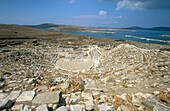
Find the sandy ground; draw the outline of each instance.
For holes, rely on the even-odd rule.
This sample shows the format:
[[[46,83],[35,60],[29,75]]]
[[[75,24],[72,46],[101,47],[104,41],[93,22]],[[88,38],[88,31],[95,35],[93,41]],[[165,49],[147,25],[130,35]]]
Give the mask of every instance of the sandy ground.
[[[93,60],[90,60],[90,59],[86,61],[79,61],[81,62],[67,60],[63,59],[61,59],[56,62],[57,67],[61,69],[74,71],[78,71],[91,68],[93,65]]]

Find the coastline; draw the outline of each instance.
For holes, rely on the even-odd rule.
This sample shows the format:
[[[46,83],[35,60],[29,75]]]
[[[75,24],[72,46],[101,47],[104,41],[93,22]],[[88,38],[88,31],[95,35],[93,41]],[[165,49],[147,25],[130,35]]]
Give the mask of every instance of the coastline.
[[[2,25],[1,23],[0,28],[0,34],[2,45],[5,45],[7,41],[25,41],[40,40],[38,39],[45,40],[55,41],[58,40],[65,40],[74,38],[79,40],[79,41],[84,39],[87,42],[83,42],[89,44],[97,44],[101,42],[106,42],[110,44],[114,44],[116,47],[118,44],[125,43],[126,43],[138,46],[138,47],[152,49],[165,49],[170,48],[170,45],[157,44],[147,43],[132,41],[131,40],[117,41],[115,39],[107,38],[91,37],[93,36],[80,35],[64,33],[57,32],[46,30],[42,30],[34,28],[18,25]],[[17,31],[17,34],[13,33],[16,31]],[[78,44],[82,43],[80,42],[78,42]],[[4,39],[7,38],[9,39]],[[22,38],[24,39],[21,39]]]
[[[170,37],[170,35],[168,34],[164,34],[166,35],[160,35],[163,37]]]
[[[59,31],[68,32],[81,32],[94,33],[102,33],[111,34],[115,34],[117,32],[113,32],[99,31],[88,30],[74,29],[62,29],[50,28],[51,29],[55,31]]]
[[[131,36],[129,37],[134,38],[142,39],[150,41],[156,41],[161,42],[170,43],[170,41],[163,40],[155,39],[147,38],[143,37]]]

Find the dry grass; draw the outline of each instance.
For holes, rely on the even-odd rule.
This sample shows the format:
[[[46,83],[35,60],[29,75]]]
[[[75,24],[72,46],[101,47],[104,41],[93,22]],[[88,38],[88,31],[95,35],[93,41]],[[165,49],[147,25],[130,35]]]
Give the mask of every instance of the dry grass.
[[[170,105],[170,92],[161,91],[160,93],[156,95],[156,98],[160,101],[161,101]]]

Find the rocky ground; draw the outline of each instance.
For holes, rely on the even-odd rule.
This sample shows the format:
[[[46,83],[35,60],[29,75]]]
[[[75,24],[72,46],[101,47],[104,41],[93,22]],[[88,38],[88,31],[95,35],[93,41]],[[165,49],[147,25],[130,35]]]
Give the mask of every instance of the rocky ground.
[[[20,26],[13,26],[5,25],[5,29],[0,25],[0,106],[0,110],[7,111],[87,111],[92,111],[90,110],[99,111],[145,111],[170,111],[170,52],[168,52],[170,46],[166,45],[149,44],[118,40],[97,38],[85,36],[81,36],[70,34],[62,34],[57,32],[43,31],[31,28]],[[73,66],[68,70],[62,65],[58,68],[57,61],[62,60],[66,60],[72,63],[86,61],[87,59],[93,61],[93,66],[91,67],[79,70],[79,67],[74,64],[77,67],[75,71]],[[85,65],[83,64],[79,63],[79,65]]]

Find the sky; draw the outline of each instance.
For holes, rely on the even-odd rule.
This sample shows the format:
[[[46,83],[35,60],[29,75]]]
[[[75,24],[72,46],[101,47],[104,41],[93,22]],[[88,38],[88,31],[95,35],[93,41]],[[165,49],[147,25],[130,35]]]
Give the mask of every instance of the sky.
[[[8,24],[31,25],[35,25],[45,23],[49,23],[71,25],[83,26],[98,27],[127,27],[132,26],[149,27],[166,26],[170,27],[170,0],[0,0],[0,24]]]

